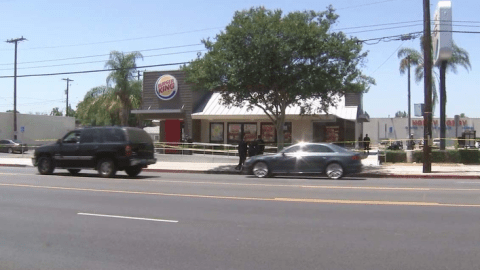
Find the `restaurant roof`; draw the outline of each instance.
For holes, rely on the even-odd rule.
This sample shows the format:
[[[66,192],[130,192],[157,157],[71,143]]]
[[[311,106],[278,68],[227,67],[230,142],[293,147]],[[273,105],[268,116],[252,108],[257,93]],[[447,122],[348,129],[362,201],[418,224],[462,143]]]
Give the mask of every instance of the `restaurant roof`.
[[[251,116],[266,117],[266,115],[261,108],[254,106],[252,110],[247,110],[248,106],[239,107],[231,106],[226,106],[221,104],[221,95],[219,92],[215,92],[210,97],[203,108],[191,114],[193,119],[198,119],[240,116]],[[328,110],[328,115],[333,115],[343,119],[352,120],[356,120],[357,118],[358,106],[345,106],[345,98],[340,97],[336,107],[330,106]],[[297,105],[287,107],[286,112],[286,116],[300,116],[301,107]],[[316,113],[316,115],[327,115],[327,113],[323,112],[321,113]]]

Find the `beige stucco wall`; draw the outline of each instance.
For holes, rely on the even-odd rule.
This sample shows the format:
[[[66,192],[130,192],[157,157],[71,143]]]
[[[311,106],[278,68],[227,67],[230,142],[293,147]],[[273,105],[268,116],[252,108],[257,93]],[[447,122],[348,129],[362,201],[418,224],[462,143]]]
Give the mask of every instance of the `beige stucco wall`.
[[[75,128],[75,118],[71,117],[51,116],[41,115],[17,114],[17,138],[23,142],[32,145],[38,145],[48,143],[62,137],[67,132]],[[14,139],[13,117],[13,113],[0,113],[0,139]],[[23,125],[25,128],[25,133],[20,132]]]

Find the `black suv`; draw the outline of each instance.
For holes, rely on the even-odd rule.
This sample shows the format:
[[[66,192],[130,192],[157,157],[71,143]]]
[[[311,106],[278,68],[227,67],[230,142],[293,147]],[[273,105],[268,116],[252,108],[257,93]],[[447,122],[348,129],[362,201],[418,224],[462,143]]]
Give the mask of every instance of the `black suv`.
[[[137,176],[147,165],[156,163],[154,156],[154,146],[151,138],[143,129],[128,127],[93,127],[89,128],[78,129],[70,132],[53,144],[42,146],[36,149],[34,153],[33,164],[38,167],[38,171],[42,174],[52,174],[55,168],[61,168],[66,169],[72,174],[78,174],[81,169],[97,169],[101,177],[113,177],[118,170],[124,170],[131,177]]]

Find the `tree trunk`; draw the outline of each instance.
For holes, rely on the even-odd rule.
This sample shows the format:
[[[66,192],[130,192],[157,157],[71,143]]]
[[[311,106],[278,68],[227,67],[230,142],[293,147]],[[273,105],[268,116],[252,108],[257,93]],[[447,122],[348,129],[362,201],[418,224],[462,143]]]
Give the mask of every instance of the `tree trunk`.
[[[287,106],[282,106],[280,115],[276,120],[276,124],[275,122],[276,127],[277,143],[277,151],[281,151],[284,147],[284,133],[285,113],[285,107]]]

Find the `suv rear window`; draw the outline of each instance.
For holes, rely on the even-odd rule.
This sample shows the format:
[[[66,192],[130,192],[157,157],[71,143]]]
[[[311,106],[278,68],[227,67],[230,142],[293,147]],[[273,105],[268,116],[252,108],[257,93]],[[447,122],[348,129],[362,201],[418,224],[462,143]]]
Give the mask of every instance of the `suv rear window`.
[[[133,143],[152,143],[152,139],[150,135],[146,132],[145,131],[140,129],[136,129],[128,128],[127,131],[128,136],[130,141]]]

